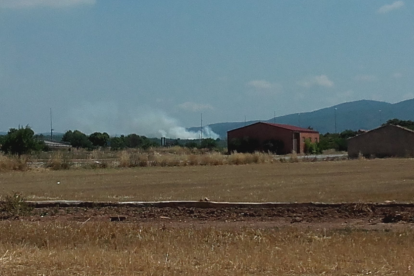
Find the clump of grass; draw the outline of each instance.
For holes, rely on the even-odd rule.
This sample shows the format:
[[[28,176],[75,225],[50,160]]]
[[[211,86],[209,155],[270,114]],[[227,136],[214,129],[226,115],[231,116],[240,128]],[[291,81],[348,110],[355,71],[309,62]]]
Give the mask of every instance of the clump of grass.
[[[11,170],[23,171],[27,170],[28,166],[27,167],[28,157],[26,156],[19,156],[21,157],[15,156],[11,156],[0,153],[0,171],[13,171]]]
[[[8,195],[6,195],[4,201],[0,203],[0,212],[5,213],[7,218],[8,217],[17,217],[21,216],[26,215],[33,209],[27,204],[26,199],[22,194],[17,192],[13,192],[12,194]]]
[[[290,154],[289,162],[291,163],[295,163],[299,162],[299,159],[297,153],[294,151],[293,150],[291,156]]]
[[[89,159],[93,159],[94,160],[98,159],[102,159],[103,157],[106,153],[102,150],[99,150],[95,149],[90,152]]]
[[[254,156],[253,160],[258,164],[270,163],[274,163],[275,162],[274,155],[270,153],[258,152],[256,152],[253,154]]]
[[[246,163],[249,164],[255,164],[259,163],[260,159],[260,157],[259,153],[249,153],[247,154],[246,155]]]
[[[199,155],[195,154],[191,154],[187,156],[187,162],[184,164],[188,165],[193,166],[199,165]]]
[[[149,164],[149,158],[148,154],[144,153],[138,156],[138,161],[137,159],[138,166],[143,167],[147,167]]]
[[[157,165],[162,167],[173,166],[180,166],[181,163],[180,156],[172,154],[164,154],[156,157],[156,159],[154,165]]]
[[[366,159],[362,153],[360,151],[358,154],[358,160],[366,160]]]
[[[202,165],[214,165],[212,166],[223,165],[225,162],[224,155],[221,155],[223,154],[212,152],[214,153],[206,153],[200,156],[199,163],[197,164]]]
[[[119,166],[122,167],[130,167],[131,165],[131,158],[130,153],[126,150],[124,150],[120,152],[119,157]]]
[[[227,163],[230,164],[238,165],[245,164],[254,164],[273,163],[275,162],[273,155],[269,153],[258,152],[250,153],[239,153],[235,152],[228,156]]]
[[[50,152],[41,156],[48,159],[36,159],[41,164],[45,164],[45,167],[54,170],[68,169],[74,167],[80,167],[85,169],[108,168],[122,167],[126,168],[131,167],[145,167],[149,166],[153,167],[160,166],[164,167],[171,166],[186,166],[211,165],[215,166],[228,164],[232,165],[253,164],[274,163],[274,155],[267,153],[258,152],[252,153],[235,153],[228,155],[224,152],[193,148],[184,148],[177,146],[166,148],[151,148],[147,150],[139,149],[128,149],[120,151],[111,151],[103,149],[96,150],[89,152],[74,149],[69,152],[60,151],[56,152]],[[0,170],[6,170],[1,168],[1,161],[0,164]]]
[[[48,161],[46,164],[46,167],[51,169],[54,170],[70,169],[70,168],[72,165],[69,158],[67,154],[62,151],[56,151],[54,152],[53,152]]]
[[[237,165],[241,165],[246,163],[246,154],[242,153],[233,152],[228,158],[228,164]]]
[[[104,161],[93,161],[86,163],[82,165],[82,168],[85,169],[101,169],[108,168],[109,166],[108,162]]]
[[[195,152],[193,151],[199,151],[196,149],[192,149],[184,147],[177,146],[174,146],[170,147],[163,147],[155,149],[160,153],[163,154],[170,153],[168,154],[186,155],[193,153]]]

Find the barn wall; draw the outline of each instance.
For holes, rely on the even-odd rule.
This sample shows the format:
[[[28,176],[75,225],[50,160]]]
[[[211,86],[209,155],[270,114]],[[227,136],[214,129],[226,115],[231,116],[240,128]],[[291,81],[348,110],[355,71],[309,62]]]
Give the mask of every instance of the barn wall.
[[[404,157],[414,156],[414,133],[408,130],[406,130],[400,127],[390,125],[388,126],[382,127],[352,138],[348,140],[348,153],[349,157],[354,158],[358,157],[359,153],[365,156],[389,157],[393,156]]]
[[[228,132],[228,148],[230,152],[234,150],[230,146],[230,142],[234,139],[242,139],[245,137],[256,139],[259,141],[259,145],[257,149],[259,151],[263,151],[263,143],[267,140],[274,139],[282,141],[284,144],[284,148],[277,153],[280,154],[287,154],[291,153],[293,148],[294,131],[270,125],[257,123],[252,125],[234,130]],[[301,133],[298,138],[299,138],[300,153],[304,153],[304,138],[311,138],[312,142],[314,142],[316,138],[319,142],[319,133]]]
[[[242,139],[247,137],[258,140],[259,144],[256,150],[260,151],[264,150],[263,147],[263,142],[270,139],[274,139],[281,140],[284,144],[284,148],[278,153],[283,154],[290,153],[289,150],[294,146],[292,145],[293,139],[293,135],[292,131],[282,129],[268,125],[264,124],[255,124],[228,132],[228,143],[234,139]],[[233,149],[229,146],[230,153]]]

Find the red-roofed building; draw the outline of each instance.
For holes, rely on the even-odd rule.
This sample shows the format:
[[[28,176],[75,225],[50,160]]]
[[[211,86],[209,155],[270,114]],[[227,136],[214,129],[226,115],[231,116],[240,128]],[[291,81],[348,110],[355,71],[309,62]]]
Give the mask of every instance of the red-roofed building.
[[[235,151],[240,152],[268,151],[280,154],[288,154],[294,151],[298,153],[304,153],[305,149],[305,140],[308,139],[311,143],[319,142],[319,133],[313,130],[289,125],[260,122],[232,130],[227,132],[228,147],[228,151],[231,152]]]

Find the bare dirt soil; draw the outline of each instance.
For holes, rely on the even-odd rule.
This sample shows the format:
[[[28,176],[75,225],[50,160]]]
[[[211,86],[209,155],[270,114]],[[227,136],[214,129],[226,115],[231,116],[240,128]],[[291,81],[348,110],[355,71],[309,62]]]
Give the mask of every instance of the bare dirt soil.
[[[110,221],[114,223],[134,223],[150,225],[160,225],[160,227],[214,227],[233,228],[245,227],[249,228],[298,227],[337,229],[342,228],[380,229],[395,228],[414,228],[414,204],[399,204],[395,203],[385,204],[283,204],[277,207],[233,207],[211,208],[179,207],[137,207],[131,206],[77,207],[44,207],[32,209],[29,214],[22,216],[11,215],[4,212],[0,214],[1,220],[19,220],[37,222],[64,221],[75,221],[81,223],[101,221]]]

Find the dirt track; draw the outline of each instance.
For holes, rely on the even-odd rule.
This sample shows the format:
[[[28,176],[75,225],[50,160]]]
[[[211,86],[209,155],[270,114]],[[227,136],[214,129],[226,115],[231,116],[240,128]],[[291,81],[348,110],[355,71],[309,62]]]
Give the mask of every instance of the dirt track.
[[[378,228],[401,227],[414,227],[414,204],[397,203],[381,204],[362,204],[352,203],[334,204],[312,203],[270,203],[266,204],[246,203],[237,204],[229,203],[194,202],[130,203],[114,203],[74,202],[65,203],[61,202],[43,202],[35,203],[31,202],[33,208],[27,215],[18,217],[4,212],[0,213],[1,220],[8,220],[18,219],[26,221],[76,221],[80,222],[99,221],[110,221],[118,223],[134,223],[157,224],[180,227],[199,225],[215,226],[277,227],[284,226],[307,227],[341,228],[352,227],[374,229]]]

